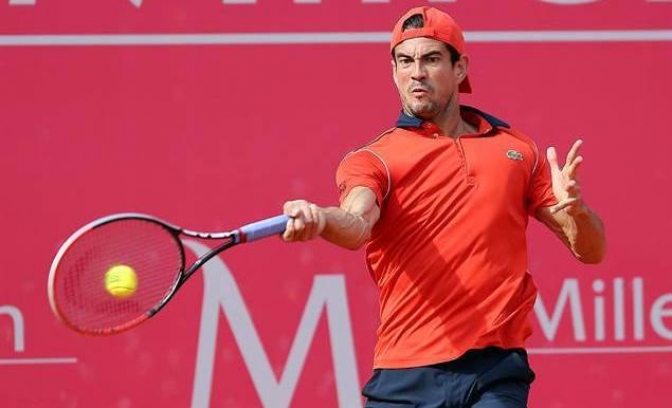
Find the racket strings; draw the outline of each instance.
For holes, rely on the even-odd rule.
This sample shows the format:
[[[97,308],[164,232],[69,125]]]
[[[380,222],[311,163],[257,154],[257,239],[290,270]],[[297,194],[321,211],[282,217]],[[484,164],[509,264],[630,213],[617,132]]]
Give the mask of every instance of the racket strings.
[[[54,293],[57,312],[66,323],[79,331],[93,333],[116,331],[146,318],[149,311],[158,306],[171,291],[183,266],[182,251],[178,240],[173,233],[158,223],[142,219],[121,219],[91,229],[72,242],[61,258],[54,275]],[[125,282],[128,288],[117,291],[106,284],[106,274],[115,266],[126,267],[126,280],[137,281],[136,287]],[[135,275],[135,280],[127,274]]]

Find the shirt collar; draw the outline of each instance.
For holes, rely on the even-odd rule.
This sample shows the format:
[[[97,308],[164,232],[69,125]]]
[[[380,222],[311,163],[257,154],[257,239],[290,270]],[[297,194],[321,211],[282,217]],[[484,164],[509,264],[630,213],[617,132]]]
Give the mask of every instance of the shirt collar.
[[[481,117],[493,128],[497,127],[510,129],[509,124],[489,114],[472,107],[464,105],[460,105],[461,113],[470,113]],[[421,119],[407,114],[402,110],[396,123],[396,127],[403,128],[422,128],[424,121]]]

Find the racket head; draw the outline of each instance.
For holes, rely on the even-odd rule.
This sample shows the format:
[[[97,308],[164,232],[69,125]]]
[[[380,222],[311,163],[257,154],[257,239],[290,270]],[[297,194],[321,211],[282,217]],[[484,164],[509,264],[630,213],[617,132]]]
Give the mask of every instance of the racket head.
[[[154,217],[135,213],[124,213],[101,218],[82,227],[70,236],[60,248],[51,265],[48,282],[48,295],[52,310],[61,322],[73,330],[86,335],[108,335],[124,331],[141,323],[156,313],[172,296],[177,289],[184,273],[185,256],[183,247],[179,237],[180,229]],[[106,286],[106,275],[111,268],[120,265],[130,267],[135,274],[137,285],[131,294],[113,295]]]

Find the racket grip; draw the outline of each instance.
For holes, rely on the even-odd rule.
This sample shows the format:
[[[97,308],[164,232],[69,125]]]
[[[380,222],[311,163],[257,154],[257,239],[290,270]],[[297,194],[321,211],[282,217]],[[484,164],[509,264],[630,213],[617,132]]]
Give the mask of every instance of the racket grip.
[[[285,215],[281,215],[252,223],[243,226],[239,229],[241,242],[249,242],[264,238],[272,235],[276,235],[285,232],[287,221],[291,218]]]

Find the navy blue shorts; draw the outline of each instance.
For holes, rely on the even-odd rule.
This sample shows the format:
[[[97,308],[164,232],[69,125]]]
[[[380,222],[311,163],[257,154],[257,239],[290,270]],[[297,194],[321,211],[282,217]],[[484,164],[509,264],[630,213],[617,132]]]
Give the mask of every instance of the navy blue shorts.
[[[371,378],[363,388],[362,393],[367,399],[365,408],[526,408],[530,386],[535,376],[529,366],[526,352],[520,349],[508,350],[497,348],[488,348],[480,350],[471,350],[458,359],[450,362],[423,367],[403,369],[375,369]]]

